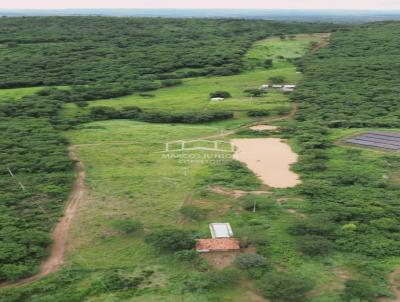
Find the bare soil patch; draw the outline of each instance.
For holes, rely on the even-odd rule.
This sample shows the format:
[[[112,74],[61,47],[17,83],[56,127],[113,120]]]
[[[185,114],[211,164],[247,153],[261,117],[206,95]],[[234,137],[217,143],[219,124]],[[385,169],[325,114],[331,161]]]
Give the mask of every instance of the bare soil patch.
[[[267,191],[247,191],[237,190],[233,190],[219,186],[214,186],[209,189],[214,193],[216,193],[222,195],[229,196],[234,198],[238,198],[242,197],[246,195],[258,195],[271,194],[271,192]]]
[[[278,126],[266,125],[257,125],[255,126],[250,127],[251,130],[257,131],[272,130],[276,130],[280,128]]]
[[[212,266],[218,269],[221,269],[226,268],[232,265],[237,256],[240,255],[240,251],[228,251],[224,252],[214,252],[202,253],[201,256],[202,258],[207,260]]]

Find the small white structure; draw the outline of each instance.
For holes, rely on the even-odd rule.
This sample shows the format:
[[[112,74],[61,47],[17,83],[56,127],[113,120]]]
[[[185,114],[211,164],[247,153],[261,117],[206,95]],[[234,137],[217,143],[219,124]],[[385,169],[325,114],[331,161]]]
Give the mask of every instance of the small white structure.
[[[225,99],[221,97],[215,97],[210,99],[213,101],[224,101]]]
[[[282,88],[283,91],[286,92],[291,92],[295,90],[296,86],[297,85],[284,85]]]
[[[279,84],[276,84],[272,85],[272,88],[283,88],[283,85]]]
[[[288,84],[289,85],[284,85],[284,88],[288,88],[295,89],[296,87],[296,85]]]
[[[211,223],[209,226],[210,231],[212,236],[212,238],[229,238],[233,237],[233,232],[231,227],[229,223]]]
[[[259,89],[266,90],[270,87],[269,86],[268,84],[264,84],[262,85],[261,85]]]

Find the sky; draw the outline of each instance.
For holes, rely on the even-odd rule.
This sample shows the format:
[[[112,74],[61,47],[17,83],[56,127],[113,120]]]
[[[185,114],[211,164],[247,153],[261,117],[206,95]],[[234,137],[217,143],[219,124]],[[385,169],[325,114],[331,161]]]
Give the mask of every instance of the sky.
[[[0,8],[13,9],[52,9],[75,8],[181,8],[198,9],[215,8],[248,9],[341,9],[376,10],[400,10],[400,0],[244,0],[151,0],[0,0]]]

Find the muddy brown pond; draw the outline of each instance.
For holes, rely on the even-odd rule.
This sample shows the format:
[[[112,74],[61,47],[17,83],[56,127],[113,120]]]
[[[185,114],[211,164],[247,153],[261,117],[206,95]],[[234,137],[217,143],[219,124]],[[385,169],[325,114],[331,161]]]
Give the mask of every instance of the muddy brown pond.
[[[297,154],[293,152],[289,145],[285,141],[278,138],[252,138],[250,139],[234,139],[230,141],[236,148],[234,155],[234,159],[241,161],[261,179],[264,184],[274,188],[285,188],[292,187],[300,183],[299,176],[290,169],[291,165],[297,162],[298,158]]]

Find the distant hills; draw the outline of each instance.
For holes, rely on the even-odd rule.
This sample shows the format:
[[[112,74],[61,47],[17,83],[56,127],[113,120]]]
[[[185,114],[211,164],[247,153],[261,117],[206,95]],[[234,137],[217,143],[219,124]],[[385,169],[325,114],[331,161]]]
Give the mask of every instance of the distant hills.
[[[367,11],[345,10],[258,10],[250,9],[246,10],[242,9],[126,9],[123,8],[119,9],[69,9],[47,10],[36,10],[32,9],[24,10],[14,10],[0,9],[0,16],[14,17],[29,16],[75,16],[84,15],[127,17],[129,16],[142,17],[162,17],[185,18],[232,18],[261,19],[283,21],[301,21],[324,22],[351,22],[357,23],[390,20],[400,20],[400,11]]]

